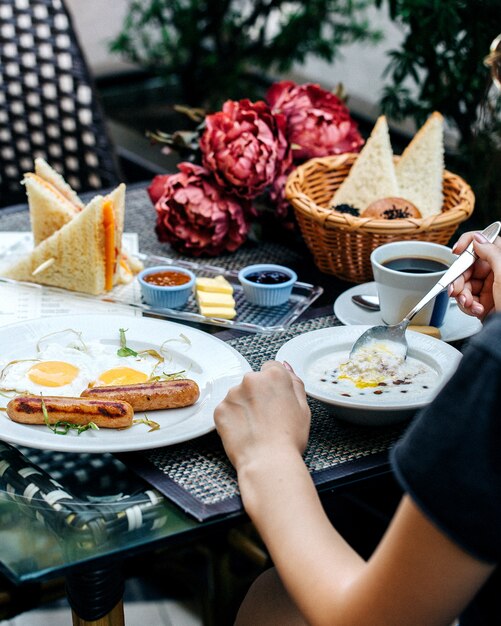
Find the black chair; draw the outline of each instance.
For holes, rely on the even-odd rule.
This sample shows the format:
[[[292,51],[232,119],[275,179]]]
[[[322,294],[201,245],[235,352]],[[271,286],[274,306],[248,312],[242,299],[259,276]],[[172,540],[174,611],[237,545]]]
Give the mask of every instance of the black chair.
[[[21,181],[24,172],[31,171],[35,157],[45,158],[79,192],[115,186],[121,179],[115,153],[96,94],[91,75],[63,0],[0,0],[0,206],[26,201]]]

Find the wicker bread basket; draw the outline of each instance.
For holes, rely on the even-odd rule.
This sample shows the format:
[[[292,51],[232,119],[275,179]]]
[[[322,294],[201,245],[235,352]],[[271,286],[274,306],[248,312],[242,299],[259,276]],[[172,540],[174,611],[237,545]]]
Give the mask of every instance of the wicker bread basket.
[[[414,218],[391,220],[358,217],[339,213],[327,208],[335,191],[345,178],[358,154],[349,153],[342,155],[312,159],[296,168],[289,176],[286,185],[286,196],[292,205],[303,237],[314,258],[316,265],[322,272],[335,275],[343,279],[358,283],[373,280],[370,258],[372,250],[385,243],[404,240],[424,240],[447,245],[460,223],[468,219],[474,209],[474,195],[470,187],[462,178],[445,170],[443,180],[444,203],[441,214],[427,218]]]

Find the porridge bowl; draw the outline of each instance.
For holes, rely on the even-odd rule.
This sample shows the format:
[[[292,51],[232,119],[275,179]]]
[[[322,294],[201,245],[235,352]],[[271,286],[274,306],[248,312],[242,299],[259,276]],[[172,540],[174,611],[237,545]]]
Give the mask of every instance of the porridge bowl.
[[[325,328],[302,334],[285,343],[275,357],[277,361],[287,361],[304,383],[307,395],[321,402],[335,416],[343,420],[362,425],[386,425],[409,419],[421,408],[429,404],[456,370],[462,356],[458,350],[441,340],[413,331],[406,331],[409,348],[407,358],[401,363],[384,347],[361,356],[360,362],[349,361],[349,355],[352,345],[369,326],[355,325]]]

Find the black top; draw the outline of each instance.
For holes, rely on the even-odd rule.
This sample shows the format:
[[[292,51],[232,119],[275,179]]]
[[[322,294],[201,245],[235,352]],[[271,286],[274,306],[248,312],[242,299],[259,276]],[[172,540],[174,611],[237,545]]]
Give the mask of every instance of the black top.
[[[457,371],[432,404],[422,411],[392,452],[392,464],[397,477],[405,490],[425,514],[455,542],[473,556],[489,563],[501,563],[501,313],[490,317],[481,333],[471,340]],[[499,566],[462,616],[461,625],[487,626],[501,623],[501,578]]]

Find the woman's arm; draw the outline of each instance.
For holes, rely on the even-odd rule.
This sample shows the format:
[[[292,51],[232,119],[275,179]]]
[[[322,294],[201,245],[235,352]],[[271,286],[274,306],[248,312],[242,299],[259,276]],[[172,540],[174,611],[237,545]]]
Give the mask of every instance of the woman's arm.
[[[309,413],[301,380],[278,363],[267,363],[262,372],[246,375],[242,384],[231,391],[215,413],[216,425],[228,454],[237,471],[242,498],[246,509],[266,544],[286,589],[309,624],[392,626],[448,625],[468,603],[493,570],[492,566],[473,558],[451,541],[426,518],[406,495],[388,531],[367,564],[333,528],[325,514],[313,483],[301,456],[306,444],[309,427]]]

